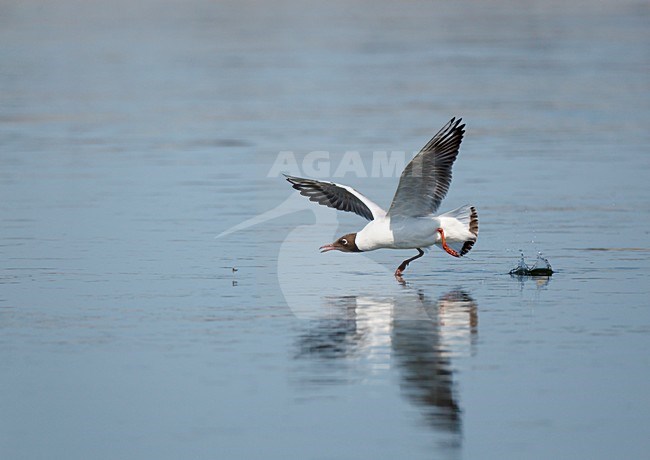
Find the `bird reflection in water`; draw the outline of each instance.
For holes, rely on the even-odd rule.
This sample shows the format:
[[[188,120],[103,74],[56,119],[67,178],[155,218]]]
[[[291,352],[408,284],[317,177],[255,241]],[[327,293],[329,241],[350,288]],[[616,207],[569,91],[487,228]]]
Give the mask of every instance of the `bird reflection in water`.
[[[451,434],[450,447],[460,446],[462,426],[462,412],[454,379],[452,359],[475,353],[478,330],[477,303],[463,290],[451,291],[434,300],[421,292],[406,288],[397,295],[386,297],[345,296],[322,298],[329,313],[327,317],[311,321],[308,330],[299,336],[297,360],[307,360],[316,365],[310,369],[309,384],[350,383],[356,380],[365,382],[374,376],[380,378],[393,368],[398,371],[401,391],[406,399],[421,410],[425,423],[436,431]]]

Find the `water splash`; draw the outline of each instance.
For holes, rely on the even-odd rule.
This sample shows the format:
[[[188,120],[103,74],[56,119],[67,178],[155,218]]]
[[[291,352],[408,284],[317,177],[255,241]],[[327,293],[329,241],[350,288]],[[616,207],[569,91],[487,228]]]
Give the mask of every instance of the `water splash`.
[[[524,255],[522,250],[520,248],[520,259],[517,266],[510,271],[508,274],[520,276],[550,276],[553,274],[553,270],[548,259],[543,256],[541,252],[538,251],[537,258],[532,266],[526,264]]]

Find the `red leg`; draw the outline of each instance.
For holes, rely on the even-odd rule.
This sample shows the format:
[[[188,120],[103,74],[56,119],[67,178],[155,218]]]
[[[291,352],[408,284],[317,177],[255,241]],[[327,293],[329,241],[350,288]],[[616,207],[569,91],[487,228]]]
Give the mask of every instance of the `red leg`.
[[[415,248],[418,250],[418,255],[417,255],[402,262],[395,272],[395,276],[399,278],[403,273],[409,263],[423,256],[424,252],[419,248]]]
[[[442,228],[438,228],[437,231],[440,234],[442,247],[447,253],[455,257],[460,257],[460,255],[458,252],[451,248],[447,245],[445,236],[444,231]]]

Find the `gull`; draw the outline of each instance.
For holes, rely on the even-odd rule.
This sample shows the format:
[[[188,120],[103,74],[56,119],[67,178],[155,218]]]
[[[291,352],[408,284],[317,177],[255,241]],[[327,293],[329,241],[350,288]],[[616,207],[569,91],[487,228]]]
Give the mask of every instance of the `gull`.
[[[466,205],[440,215],[435,214],[448,191],[451,181],[453,164],[458,154],[464,133],[465,124],[461,124],[462,119],[452,118],[420,151],[409,163],[402,172],[398,186],[388,212],[356,190],[346,185],[284,175],[293,188],[314,202],[342,211],[352,212],[371,221],[358,232],[345,234],[332,243],[320,247],[321,252],[336,250],[343,252],[356,253],[383,249],[416,249],[419,254],[401,262],[394,274],[399,280],[409,263],[423,256],[423,248],[440,247],[453,257],[461,257],[468,253],[476,242],[478,234],[478,215],[474,206]]]

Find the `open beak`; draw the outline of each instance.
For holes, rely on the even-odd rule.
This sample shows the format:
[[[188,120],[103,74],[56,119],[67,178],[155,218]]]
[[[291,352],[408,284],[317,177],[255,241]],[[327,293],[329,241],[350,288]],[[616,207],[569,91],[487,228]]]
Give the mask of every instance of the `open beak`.
[[[323,246],[322,246],[319,248],[321,252],[322,253],[338,249],[337,247],[336,247],[332,244],[328,244]]]

